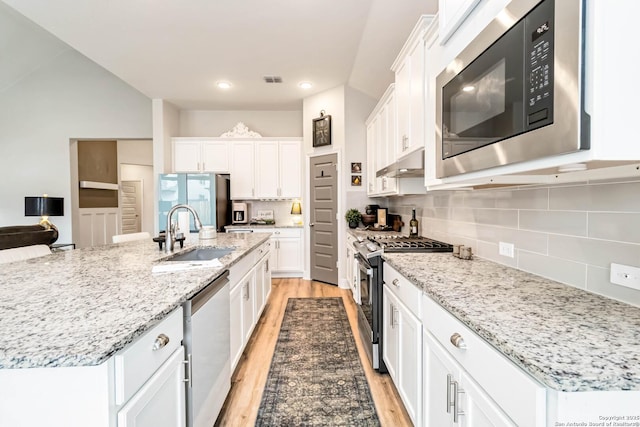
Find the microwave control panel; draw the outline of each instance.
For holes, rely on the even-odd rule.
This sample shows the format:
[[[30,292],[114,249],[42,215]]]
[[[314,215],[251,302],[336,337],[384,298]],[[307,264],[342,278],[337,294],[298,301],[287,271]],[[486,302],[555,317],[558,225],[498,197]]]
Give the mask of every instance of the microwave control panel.
[[[526,109],[526,129],[529,130],[553,123],[554,49],[554,0],[546,0],[530,12],[525,19],[526,54],[525,61],[525,98],[527,102]]]

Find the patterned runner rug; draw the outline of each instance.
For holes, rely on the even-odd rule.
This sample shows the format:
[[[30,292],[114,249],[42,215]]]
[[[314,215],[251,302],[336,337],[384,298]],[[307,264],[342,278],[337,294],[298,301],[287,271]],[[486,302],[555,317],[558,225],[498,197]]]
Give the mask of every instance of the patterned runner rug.
[[[341,298],[289,298],[256,421],[256,426],[380,426],[379,421],[343,303]]]

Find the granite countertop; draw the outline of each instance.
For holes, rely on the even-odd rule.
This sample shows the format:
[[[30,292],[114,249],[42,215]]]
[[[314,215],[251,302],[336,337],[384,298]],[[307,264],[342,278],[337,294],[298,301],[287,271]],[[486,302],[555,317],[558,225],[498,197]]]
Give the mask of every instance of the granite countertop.
[[[225,226],[225,230],[242,229],[258,229],[265,228],[269,229],[274,228],[303,228],[303,225],[283,224],[241,224],[229,225]]]
[[[548,387],[561,391],[640,390],[640,308],[623,303],[476,257],[470,261],[457,259],[450,254],[386,253],[382,258],[442,306],[519,366]]]
[[[207,241],[209,246],[235,248],[232,253],[220,259],[223,266],[219,268],[202,268],[166,273],[152,273],[152,268],[168,256],[151,239],[54,253],[39,258],[4,264],[0,270],[1,291],[0,296],[0,368],[68,367],[98,365],[141,335],[252,250],[271,237],[266,233],[219,233],[216,238]],[[198,244],[197,234],[192,234],[183,248],[173,253],[186,252]]]

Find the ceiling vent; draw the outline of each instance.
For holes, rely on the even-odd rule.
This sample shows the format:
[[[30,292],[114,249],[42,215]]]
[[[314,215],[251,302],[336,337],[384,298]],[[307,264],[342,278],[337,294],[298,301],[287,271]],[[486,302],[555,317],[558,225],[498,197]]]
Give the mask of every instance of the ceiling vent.
[[[263,78],[266,83],[281,83],[283,82],[282,77],[278,76],[264,76]]]

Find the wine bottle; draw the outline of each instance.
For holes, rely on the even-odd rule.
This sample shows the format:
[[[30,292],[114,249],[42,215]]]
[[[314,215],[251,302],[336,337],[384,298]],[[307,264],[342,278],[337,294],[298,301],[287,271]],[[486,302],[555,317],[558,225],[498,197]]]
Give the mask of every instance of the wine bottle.
[[[416,218],[415,212],[415,208],[413,209],[412,210],[412,217],[410,221],[410,232],[409,236],[412,237],[417,237],[418,235],[418,221]]]

